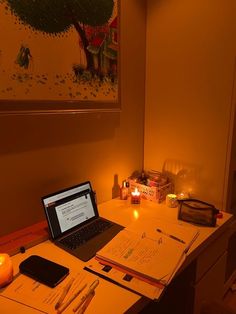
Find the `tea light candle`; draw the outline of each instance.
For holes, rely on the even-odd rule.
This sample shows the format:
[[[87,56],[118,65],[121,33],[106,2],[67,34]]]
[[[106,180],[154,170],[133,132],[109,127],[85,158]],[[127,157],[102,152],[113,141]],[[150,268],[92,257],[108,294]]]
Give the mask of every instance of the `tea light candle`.
[[[1,253],[0,256],[0,287],[3,287],[11,282],[13,278],[13,267],[12,262],[9,255],[7,254]]]
[[[189,193],[185,192],[182,192],[177,194],[177,199],[179,200],[188,199],[189,197]]]
[[[174,194],[168,194],[166,197],[166,205],[169,207],[173,208],[178,206],[177,196]]]
[[[131,192],[131,204],[140,204],[141,197],[141,193],[139,192],[137,188],[135,188],[135,191]]]

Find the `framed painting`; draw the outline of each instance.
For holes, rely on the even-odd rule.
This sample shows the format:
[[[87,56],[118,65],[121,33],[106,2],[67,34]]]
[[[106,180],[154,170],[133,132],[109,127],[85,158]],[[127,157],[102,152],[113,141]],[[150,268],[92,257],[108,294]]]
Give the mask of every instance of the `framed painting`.
[[[119,0],[17,0],[0,0],[0,114],[15,114],[64,113],[82,111],[120,111],[119,72]]]

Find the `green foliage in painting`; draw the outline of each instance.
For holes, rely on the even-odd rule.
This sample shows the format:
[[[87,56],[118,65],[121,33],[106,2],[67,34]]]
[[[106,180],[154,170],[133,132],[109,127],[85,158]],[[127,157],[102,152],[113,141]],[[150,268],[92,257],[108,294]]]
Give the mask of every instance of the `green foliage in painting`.
[[[80,37],[87,61],[86,69],[94,69],[94,62],[92,54],[88,50],[89,42],[85,28],[88,27],[96,27],[106,25],[112,16],[114,7],[114,0],[4,0],[10,9],[11,13],[18,18],[19,23],[29,27],[34,31],[39,31],[46,35],[55,36],[60,36],[66,34],[68,30],[72,27],[77,31]]]
[[[66,32],[69,28],[77,23],[80,23],[84,25],[95,26],[99,26],[108,22],[112,14],[114,4],[114,0],[41,0],[6,0],[13,14],[17,16],[21,22],[30,26],[35,30],[44,32],[48,34],[55,34]]]

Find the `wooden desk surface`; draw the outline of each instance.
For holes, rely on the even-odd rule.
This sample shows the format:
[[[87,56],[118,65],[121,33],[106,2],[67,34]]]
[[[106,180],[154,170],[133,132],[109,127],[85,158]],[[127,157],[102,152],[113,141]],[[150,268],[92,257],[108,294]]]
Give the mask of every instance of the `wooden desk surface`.
[[[102,203],[99,207],[100,215],[123,225],[127,226],[138,219],[147,218],[163,219],[175,223],[179,223],[187,226],[192,224],[178,220],[177,218],[178,212],[178,208],[171,208],[166,206],[164,202],[160,204],[154,202],[142,200],[140,205],[132,205],[129,200],[124,200],[126,201],[116,199]],[[189,252],[188,256],[195,256],[199,254],[200,250],[204,249],[209,243],[215,239],[228,228],[233,220],[233,216],[231,214],[224,212],[222,218],[217,219],[217,223],[216,227],[195,226],[200,230],[200,234],[197,239],[192,246]]]
[[[96,290],[96,295],[85,313],[94,313],[98,314],[111,313],[118,314],[123,313],[137,301],[141,298],[137,295],[119,287],[105,280],[100,279],[100,283]],[[57,247],[48,240],[29,249],[23,254],[18,254],[12,257],[14,268],[14,274],[18,274],[18,269],[19,263],[29,256],[34,254],[42,256],[65,266],[72,270],[79,271],[83,269],[84,263],[75,257],[67,253],[63,250]],[[2,297],[0,300],[0,314],[11,314],[13,313],[22,314],[28,313],[35,314],[40,312],[18,304],[19,303],[8,301]],[[63,313],[73,313],[70,307]],[[98,277],[94,275],[94,280]],[[117,300],[122,300],[122,302],[117,302]]]
[[[142,200],[141,205],[131,205],[129,200],[126,201],[115,199],[99,205],[99,209],[100,215],[123,225],[126,226],[138,219],[147,218],[147,217],[168,220],[172,222],[179,222],[177,219],[177,209],[168,207],[164,204],[159,204]],[[102,314],[106,313],[119,314],[124,313],[134,304],[140,300],[140,296],[119,287],[100,278],[100,284],[96,290],[96,296],[85,313],[91,313]],[[57,247],[48,240],[28,249],[25,253],[12,256],[12,260],[14,265],[14,274],[18,273],[19,263],[30,255],[35,254],[39,255],[74,269],[83,269],[84,263],[76,258]],[[213,228],[209,227],[200,227],[200,234],[189,252],[185,267],[189,263],[200,254],[201,251],[212,241],[228,228],[232,219],[232,215],[224,213],[223,218],[217,220],[217,227]],[[0,302],[1,314],[10,314],[14,313],[23,314],[34,314],[39,313],[39,311],[1,297]],[[65,311],[65,313],[73,313]],[[183,222],[183,225],[188,224]]]
[[[169,221],[173,223],[177,223],[188,226],[193,225],[183,221],[178,220],[178,208],[171,208],[166,206],[165,202],[159,204],[155,202],[148,201],[142,200],[140,205],[134,205],[130,204],[130,200],[125,200],[115,199],[102,203],[99,207],[100,215],[123,225],[126,226],[139,219],[146,218],[150,218],[161,219]],[[216,227],[195,226],[200,232],[200,233],[188,252],[187,257],[184,263],[178,272],[180,272],[185,268],[205,250],[207,246],[214,242],[219,236],[227,230],[229,231],[231,224],[234,220],[232,215],[223,211],[223,217],[218,219],[217,220]]]

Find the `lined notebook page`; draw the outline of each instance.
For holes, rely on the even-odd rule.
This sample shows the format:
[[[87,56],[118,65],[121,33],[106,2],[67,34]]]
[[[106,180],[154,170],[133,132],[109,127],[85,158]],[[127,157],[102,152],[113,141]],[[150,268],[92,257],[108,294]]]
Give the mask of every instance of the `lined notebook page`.
[[[161,282],[162,284],[167,285],[184,259],[186,249],[197,234],[197,230],[194,228],[189,230],[182,226],[169,224],[168,222],[157,223],[160,221],[152,220],[148,220],[144,223],[143,219],[141,223],[138,222],[123,230],[116,236],[103,248],[96,255],[99,261],[108,262],[113,265],[119,266],[125,270],[129,270],[136,274],[143,276],[152,280]],[[179,241],[169,236],[171,235],[181,240]],[[158,229],[164,232],[157,232]]]

